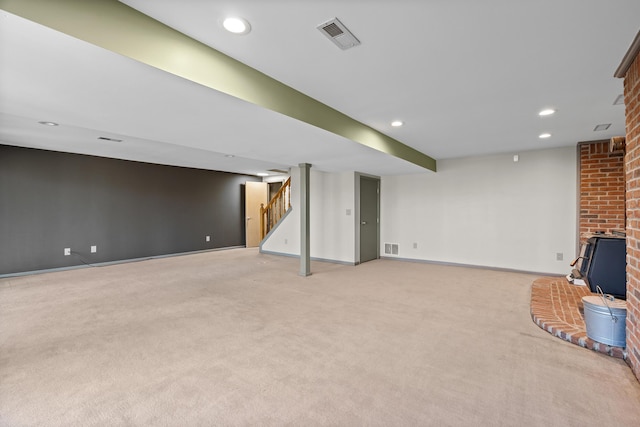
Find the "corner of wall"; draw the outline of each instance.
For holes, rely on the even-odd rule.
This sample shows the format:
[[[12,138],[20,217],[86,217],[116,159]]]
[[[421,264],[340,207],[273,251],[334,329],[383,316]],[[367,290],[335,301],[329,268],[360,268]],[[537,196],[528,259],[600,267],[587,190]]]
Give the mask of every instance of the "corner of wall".
[[[640,380],[640,218],[640,106],[640,56],[636,55],[624,78],[624,95],[626,111],[626,135],[625,174],[626,187],[627,245],[627,304],[626,335],[628,358],[628,362],[636,377]]]

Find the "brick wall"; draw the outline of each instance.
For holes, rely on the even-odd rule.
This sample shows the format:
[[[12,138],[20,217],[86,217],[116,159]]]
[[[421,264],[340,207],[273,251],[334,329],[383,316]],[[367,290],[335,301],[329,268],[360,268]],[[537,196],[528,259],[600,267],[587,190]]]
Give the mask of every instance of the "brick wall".
[[[629,357],[628,361],[636,377],[640,380],[640,56],[637,56],[631,67],[627,72],[624,81],[624,92],[626,116],[626,153],[625,157],[626,177],[627,242],[627,349]]]
[[[603,231],[609,233],[614,230],[625,230],[625,190],[624,157],[621,153],[609,153],[609,141],[581,142],[578,146],[579,154],[579,236],[582,244],[589,235],[597,231]]]

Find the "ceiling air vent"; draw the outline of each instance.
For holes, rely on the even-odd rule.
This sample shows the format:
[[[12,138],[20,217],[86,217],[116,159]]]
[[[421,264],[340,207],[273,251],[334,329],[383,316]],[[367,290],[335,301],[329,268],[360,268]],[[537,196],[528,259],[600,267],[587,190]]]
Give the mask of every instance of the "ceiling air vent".
[[[289,171],[287,171],[279,169],[270,169],[267,171],[279,174],[289,174]]]
[[[336,18],[333,19],[322,24],[316,28],[343,50],[351,48],[355,46],[360,45],[360,41]]]
[[[103,136],[99,137],[96,139],[102,140],[114,142],[123,142],[121,141],[123,140],[114,138],[106,137],[101,137]]]

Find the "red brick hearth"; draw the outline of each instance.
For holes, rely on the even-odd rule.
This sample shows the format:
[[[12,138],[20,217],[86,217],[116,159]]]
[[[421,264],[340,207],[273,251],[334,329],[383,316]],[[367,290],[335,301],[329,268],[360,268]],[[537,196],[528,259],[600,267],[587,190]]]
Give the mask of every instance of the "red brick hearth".
[[[544,330],[559,338],[588,349],[626,360],[627,352],[625,348],[611,346],[594,341],[587,337],[583,313],[582,296],[594,295],[587,286],[579,286],[571,284],[563,277],[544,277],[533,282],[531,292],[531,315],[534,322]]]

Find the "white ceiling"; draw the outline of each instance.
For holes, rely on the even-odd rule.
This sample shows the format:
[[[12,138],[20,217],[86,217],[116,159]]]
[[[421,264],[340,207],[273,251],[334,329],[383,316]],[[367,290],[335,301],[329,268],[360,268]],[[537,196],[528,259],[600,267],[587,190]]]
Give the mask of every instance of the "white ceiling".
[[[534,1],[474,0],[339,0],[244,0],[222,1],[182,0],[124,0],[126,4],[436,159],[503,153],[515,153],[542,148],[572,146],[578,142],[624,135],[624,106],[612,104],[623,90],[622,81],[612,76],[639,29],[640,0],[540,0]],[[6,144],[249,174],[306,163],[326,172],[357,171],[379,175],[427,172],[416,165],[384,154],[312,126],[199,85],[0,10],[0,142]],[[347,51],[340,50],[316,29],[317,25],[337,16],[363,43]],[[230,13],[249,19],[253,30],[245,37],[224,32],[219,21]],[[536,113],[547,106],[557,109],[557,114],[542,119]],[[595,125],[611,122],[608,131],[593,132]],[[124,140],[120,143],[97,140],[98,135]],[[39,125],[38,120],[61,123],[57,128]],[[403,128],[391,128],[391,120],[404,120]],[[551,139],[538,139],[541,132],[552,133]]]

